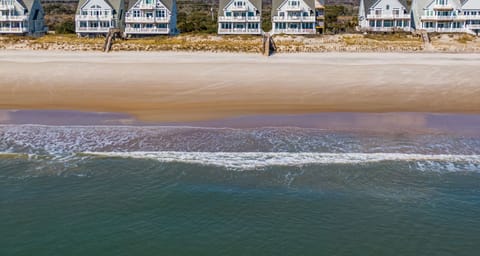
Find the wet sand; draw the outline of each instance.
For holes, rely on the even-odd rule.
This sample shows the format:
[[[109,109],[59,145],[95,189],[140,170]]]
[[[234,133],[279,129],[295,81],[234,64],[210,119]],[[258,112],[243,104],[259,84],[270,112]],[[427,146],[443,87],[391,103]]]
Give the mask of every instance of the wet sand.
[[[2,51],[0,55],[0,109],[69,110],[122,113],[132,115],[142,121],[175,122],[217,119],[253,115],[286,114],[301,114],[327,112],[393,112],[480,113],[480,55],[468,54],[419,54],[349,53],[276,55],[269,58],[253,54],[195,53],[145,53],[127,52],[106,54],[93,52],[77,53],[65,52],[17,51]]]

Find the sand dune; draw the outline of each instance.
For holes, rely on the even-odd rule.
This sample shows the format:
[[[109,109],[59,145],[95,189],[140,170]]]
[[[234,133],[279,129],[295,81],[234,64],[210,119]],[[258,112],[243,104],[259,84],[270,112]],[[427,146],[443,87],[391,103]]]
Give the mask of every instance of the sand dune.
[[[64,52],[4,51],[0,53],[0,109],[51,109],[120,112],[131,114],[144,121],[180,121],[201,120],[243,115],[260,114],[330,112],[447,112],[480,113],[480,55],[446,54],[416,54],[348,53],[276,55],[269,58],[252,54],[178,53],[145,53],[127,52],[106,54],[95,52],[76,53]]]

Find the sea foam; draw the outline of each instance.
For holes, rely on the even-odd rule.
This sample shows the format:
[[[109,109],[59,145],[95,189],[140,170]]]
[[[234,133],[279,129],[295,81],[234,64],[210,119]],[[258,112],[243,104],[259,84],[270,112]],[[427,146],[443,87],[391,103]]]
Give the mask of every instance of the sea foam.
[[[165,151],[161,152],[84,152],[78,155],[84,156],[121,158],[148,159],[154,160],[165,163],[185,163],[224,167],[229,169],[246,170],[262,169],[271,166],[300,166],[318,164],[348,164],[346,165],[375,163],[387,161],[397,161],[414,163],[419,170],[426,170],[430,166],[434,166],[453,171],[462,170],[459,165],[466,167],[469,170],[480,170],[480,155],[418,154],[388,153],[316,153],[268,152],[186,152]]]

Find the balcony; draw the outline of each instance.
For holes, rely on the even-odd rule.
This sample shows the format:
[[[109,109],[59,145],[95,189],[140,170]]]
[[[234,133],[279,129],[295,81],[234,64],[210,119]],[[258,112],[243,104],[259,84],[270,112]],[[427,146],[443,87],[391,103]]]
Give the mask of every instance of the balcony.
[[[480,24],[470,24],[465,26],[467,27],[465,28],[472,29],[480,29]]]
[[[9,10],[14,10],[15,8],[14,3],[13,5],[13,1],[12,3],[8,3],[8,4],[4,2],[5,3],[0,3],[0,10],[4,11]]]
[[[76,15],[75,18],[75,20],[80,21],[110,21],[114,19],[113,15]]]
[[[139,7],[139,9],[146,10],[152,10],[156,8],[156,5],[153,3],[149,4],[145,3],[141,3]]]
[[[274,16],[273,19],[274,22],[315,22],[315,16]]]
[[[480,20],[480,15],[459,15],[458,17],[464,20]]]
[[[170,17],[136,17],[129,16],[125,17],[125,22],[128,23],[169,23],[170,21]]]
[[[108,33],[110,29],[110,27],[76,27],[76,33]]]
[[[226,29],[220,29],[222,28],[218,29],[218,34],[255,34],[253,35],[261,34],[261,30],[260,28],[256,29],[238,28]]]
[[[288,28],[290,29],[274,29],[273,32],[275,34],[310,34],[314,34],[316,33],[316,29],[292,29]]]
[[[28,33],[28,28],[24,27],[18,28],[0,27],[0,33],[18,34],[21,34]]]
[[[232,16],[221,16],[217,18],[219,22],[260,22],[260,16],[236,16],[238,17]]]
[[[463,28],[426,28],[424,29],[428,32],[432,32],[449,33],[462,33],[467,31]]]
[[[367,17],[367,19],[375,19],[373,20],[380,19],[387,19],[391,20],[396,19],[409,19],[411,18],[409,14],[373,14],[368,14]]]
[[[28,20],[28,16],[22,15],[18,16],[0,16],[0,21],[26,21]]]
[[[367,27],[366,29],[367,31],[380,32],[387,32],[402,31],[411,32],[412,30],[412,28],[408,27]]]
[[[169,34],[169,28],[134,28],[129,27],[125,28],[125,34]]]
[[[248,6],[246,5],[242,5],[244,6],[232,6],[230,7],[230,11],[248,11]]]
[[[435,10],[453,10],[454,8],[453,6],[448,4],[449,5],[434,5],[433,8]]]
[[[426,16],[424,15],[419,18],[423,21],[461,21],[466,19],[462,16]]]
[[[288,11],[302,11],[302,7],[299,5],[287,5],[286,7],[285,5],[285,10]]]

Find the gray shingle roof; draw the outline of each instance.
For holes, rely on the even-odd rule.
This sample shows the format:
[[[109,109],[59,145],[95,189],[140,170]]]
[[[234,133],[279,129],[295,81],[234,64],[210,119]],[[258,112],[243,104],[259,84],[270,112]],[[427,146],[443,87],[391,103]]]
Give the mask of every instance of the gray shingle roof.
[[[160,0],[165,6],[168,10],[172,11],[172,8],[175,0]],[[129,10],[140,0],[130,0],[128,5],[127,10]]]
[[[124,0],[103,0],[112,7],[118,13],[119,10],[123,8],[124,2]],[[80,14],[81,7],[90,0],[79,0],[76,13],[79,14]]]
[[[289,1],[287,0],[272,0],[272,16],[276,16],[277,14],[278,9],[285,1]],[[304,2],[305,2],[306,5],[313,10],[315,10],[315,0],[300,0]]]
[[[368,10],[374,5],[381,0],[363,0],[364,4],[364,7],[366,11]],[[407,1],[408,0],[396,0],[402,4],[408,11],[410,10],[410,6],[408,6]]]
[[[19,3],[29,11],[31,10],[35,1],[36,0],[18,0]]]
[[[234,0],[220,0],[219,5],[218,15],[221,16],[225,15],[223,10],[229,3],[233,1]],[[246,0],[248,1],[254,5],[257,10],[261,13],[262,11],[262,0]]]

